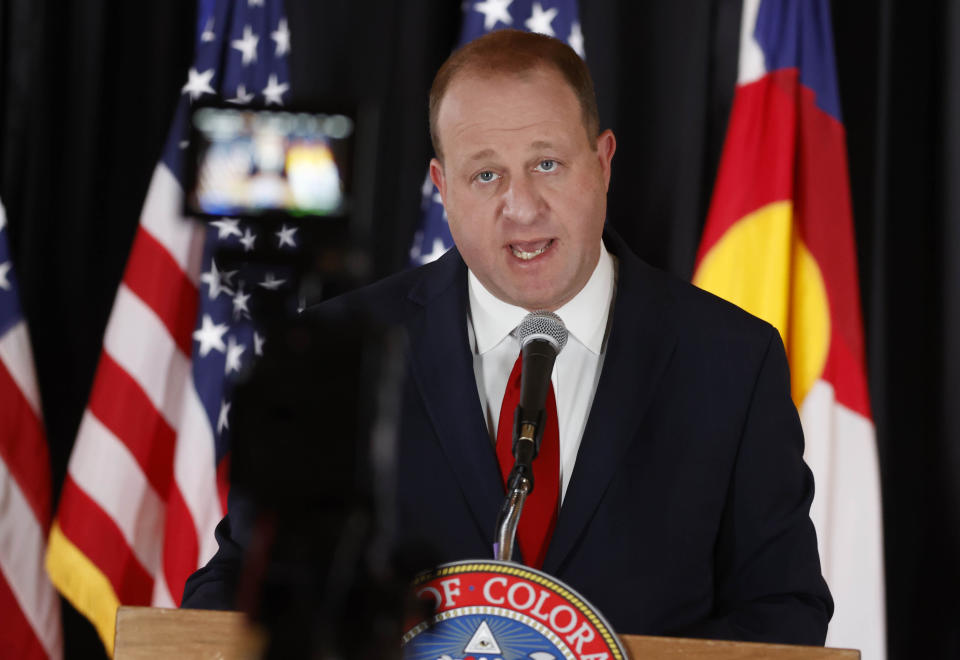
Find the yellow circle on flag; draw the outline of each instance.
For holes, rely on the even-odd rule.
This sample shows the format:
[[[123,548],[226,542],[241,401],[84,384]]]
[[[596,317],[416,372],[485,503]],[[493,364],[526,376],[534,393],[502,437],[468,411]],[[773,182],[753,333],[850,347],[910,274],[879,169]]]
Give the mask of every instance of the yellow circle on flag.
[[[821,272],[816,261],[793,227],[791,201],[782,201],[769,204],[742,218],[729,228],[703,258],[694,276],[694,284],[731,302],[774,325],[780,333],[786,348],[791,370],[791,388],[794,402],[799,407],[814,383],[821,376],[827,357],[830,339],[830,315],[826,290]]]

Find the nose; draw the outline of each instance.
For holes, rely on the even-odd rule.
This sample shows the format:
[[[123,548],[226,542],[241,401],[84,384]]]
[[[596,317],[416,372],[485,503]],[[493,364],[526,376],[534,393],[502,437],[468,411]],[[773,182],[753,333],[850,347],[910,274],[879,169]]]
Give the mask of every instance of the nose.
[[[504,193],[502,203],[502,214],[504,218],[520,224],[530,224],[536,221],[543,210],[545,203],[538,191],[532,178],[526,175],[512,176],[509,185]]]

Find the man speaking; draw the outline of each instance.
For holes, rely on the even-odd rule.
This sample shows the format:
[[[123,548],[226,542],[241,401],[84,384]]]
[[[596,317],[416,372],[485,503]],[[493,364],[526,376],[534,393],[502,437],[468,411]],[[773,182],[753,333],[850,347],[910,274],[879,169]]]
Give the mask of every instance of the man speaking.
[[[611,130],[600,132],[594,90],[584,62],[564,43],[541,35],[502,29],[477,39],[453,54],[436,75],[430,97],[430,126],[435,152],[429,171],[441,194],[456,247],[434,263],[392,277],[321,306],[363,311],[404,327],[409,339],[398,443],[398,526],[404,539],[429,539],[442,562],[490,557],[496,517],[503,499],[520,375],[518,327],[531,310],[555,312],[569,333],[552,372],[534,489],[519,525],[521,559],[570,584],[592,602],[620,633],[674,635],[822,645],[834,604],[821,575],[815,532],[808,513],[813,494],[813,477],[803,461],[803,436],[790,392],[786,356],[777,330],[741,310],[641,262],[605,224],[607,191],[616,143]],[[217,529],[220,551],[186,583],[185,607],[230,607],[250,522],[232,510]]]

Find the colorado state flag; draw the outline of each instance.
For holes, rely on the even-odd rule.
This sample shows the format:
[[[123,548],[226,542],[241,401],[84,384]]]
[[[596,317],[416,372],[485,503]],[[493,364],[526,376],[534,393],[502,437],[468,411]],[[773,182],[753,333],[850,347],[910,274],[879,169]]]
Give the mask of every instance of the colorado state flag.
[[[837,605],[827,638],[828,645],[860,648],[864,658],[883,658],[885,646],[884,597],[879,477],[875,437],[866,382],[865,359],[846,155],[835,70],[828,0],[744,0],[736,93],[714,193],[695,268],[694,283],[734,303],[777,326],[786,346],[791,369],[793,398],[800,411],[806,439],[805,457],[815,476],[816,492],[811,513],[817,532],[824,575]]]

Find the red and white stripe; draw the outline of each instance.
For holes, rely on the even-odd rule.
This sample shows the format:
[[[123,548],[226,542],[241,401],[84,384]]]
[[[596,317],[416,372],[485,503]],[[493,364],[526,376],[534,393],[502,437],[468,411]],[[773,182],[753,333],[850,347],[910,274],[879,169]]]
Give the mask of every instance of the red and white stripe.
[[[41,420],[40,403],[33,366],[33,359],[25,323],[21,321],[0,337],[0,658],[61,658],[62,654],[59,599],[44,569],[43,560],[46,553],[46,535],[50,520],[51,484],[48,450]]]
[[[198,284],[204,234],[201,228],[181,216],[182,188],[167,167],[161,163],[155,170],[124,277],[114,303],[91,396],[72,453],[57,519],[64,536],[105,576],[117,603],[173,607],[179,604],[186,578],[213,555],[216,549],[212,530],[225,512],[217,480],[213,434],[193,382],[191,372],[192,337],[198,304]],[[87,608],[111,607],[109,599],[95,599],[92,606],[80,587],[67,585],[58,578],[54,560],[50,568],[55,582],[74,603],[87,603]],[[83,611],[96,625],[108,649],[113,641],[111,613]]]

